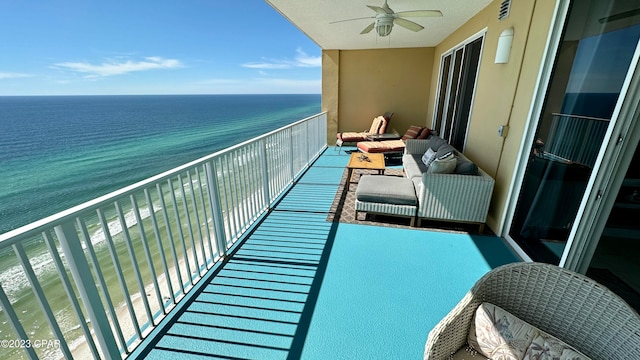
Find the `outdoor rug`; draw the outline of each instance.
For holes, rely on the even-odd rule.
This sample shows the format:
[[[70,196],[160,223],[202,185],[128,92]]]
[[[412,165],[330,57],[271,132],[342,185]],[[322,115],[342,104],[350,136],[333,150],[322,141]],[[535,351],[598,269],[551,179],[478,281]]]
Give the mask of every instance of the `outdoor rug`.
[[[405,217],[401,217],[376,214],[371,214],[364,212],[360,212],[357,219],[355,213],[355,193],[360,177],[367,174],[377,174],[377,170],[354,169],[352,179],[349,185],[348,191],[344,191],[347,180],[348,169],[345,169],[326,221],[355,224],[417,229],[436,231],[442,231],[478,234],[478,225],[423,220],[420,227],[410,227],[410,219]],[[400,177],[404,176],[403,172],[401,168],[387,168],[384,173],[385,176],[396,176]],[[493,235],[486,226],[484,235]]]

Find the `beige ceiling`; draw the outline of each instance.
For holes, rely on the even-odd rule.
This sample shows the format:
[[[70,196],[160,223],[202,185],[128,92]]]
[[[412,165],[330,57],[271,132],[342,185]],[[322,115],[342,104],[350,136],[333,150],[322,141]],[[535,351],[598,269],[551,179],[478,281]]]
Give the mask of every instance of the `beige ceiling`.
[[[365,5],[383,6],[385,0],[265,0],[273,7],[314,41],[323,49],[340,49],[338,50],[413,47],[429,47],[436,46],[450,34],[489,4],[492,0],[388,0],[388,6],[396,12],[414,10],[439,10],[444,14],[440,17],[406,18],[423,26],[423,30],[416,32],[411,31],[396,25],[388,37],[379,37],[374,30],[364,35],[359,34],[366,26],[373,22],[373,18],[331,24],[331,22],[348,19],[375,16],[375,12]]]

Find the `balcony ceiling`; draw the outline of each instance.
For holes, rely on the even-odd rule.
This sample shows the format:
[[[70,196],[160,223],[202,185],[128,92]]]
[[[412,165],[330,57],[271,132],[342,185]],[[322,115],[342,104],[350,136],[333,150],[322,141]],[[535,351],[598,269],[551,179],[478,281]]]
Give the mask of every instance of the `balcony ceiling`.
[[[265,0],[273,7],[314,41],[323,49],[330,50],[334,49],[341,50],[416,47],[432,47],[437,45],[449,35],[489,4],[492,0],[388,0],[388,6],[396,12],[415,10],[441,10],[443,17],[413,17],[407,19],[415,22],[425,27],[421,31],[413,32],[395,24],[388,37],[379,37],[376,33],[375,29],[367,34],[361,35],[361,31],[375,20],[371,18],[331,24],[331,22],[353,18],[372,17],[377,14],[366,5],[382,6],[385,0],[326,0],[322,1],[314,0]]]

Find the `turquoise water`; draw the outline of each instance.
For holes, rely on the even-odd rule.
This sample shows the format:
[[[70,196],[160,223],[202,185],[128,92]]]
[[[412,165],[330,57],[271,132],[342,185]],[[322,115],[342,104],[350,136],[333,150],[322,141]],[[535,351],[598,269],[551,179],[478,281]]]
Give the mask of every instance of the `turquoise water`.
[[[57,97],[0,97],[0,212],[0,233],[14,229],[209,154],[320,112],[320,95],[224,95],[220,96],[123,96]],[[0,250],[0,284],[9,297],[31,339],[51,339],[50,331],[43,314],[39,311],[28,282],[12,249]],[[24,244],[32,265],[66,337],[75,346],[81,334],[45,245],[41,240]],[[110,292],[117,308],[123,300],[110,260],[110,254],[104,245],[96,219],[96,224],[87,224]],[[130,271],[125,244],[120,235],[114,235],[115,246],[126,273]],[[4,314],[0,310],[0,341],[15,338]],[[24,354],[21,349],[2,348],[0,358],[23,358]],[[136,252],[143,251],[139,236],[133,236],[133,246]],[[114,214],[107,214],[109,226],[118,222]],[[57,353],[41,350],[40,355],[55,358]],[[150,242],[151,252],[156,258],[160,250]],[[151,229],[150,219],[144,218],[145,229]],[[148,269],[142,265],[143,275],[148,280]],[[160,265],[155,263],[156,273],[161,273]],[[169,226],[175,228],[175,219],[172,223],[160,226]]]
[[[118,96],[0,97],[0,233],[14,229],[214,152],[320,112],[320,95],[196,95],[192,96]]]

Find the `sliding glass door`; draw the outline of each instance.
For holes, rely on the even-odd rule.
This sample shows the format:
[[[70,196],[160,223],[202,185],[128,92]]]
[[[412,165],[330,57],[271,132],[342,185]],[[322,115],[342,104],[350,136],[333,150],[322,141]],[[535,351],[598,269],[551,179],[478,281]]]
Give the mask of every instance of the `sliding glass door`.
[[[542,112],[539,119],[534,141],[530,146],[528,161],[509,232],[509,236],[534,260],[558,264],[563,253],[579,207],[607,131],[640,36],[640,17],[635,16],[640,5],[639,1],[621,1],[596,0],[587,2],[576,1],[572,3],[565,25]]]
[[[607,219],[606,224],[588,268],[587,275],[605,285],[624,299],[640,313],[640,262],[638,258],[640,251],[640,154],[637,142],[633,157],[630,164],[626,170],[623,182],[618,192],[612,209]]]
[[[471,106],[473,98],[484,36],[482,36],[459,46],[444,54],[441,61],[440,81],[436,106],[434,114],[434,126],[441,136],[457,149],[463,152],[466,141],[468,123],[471,111]]]

